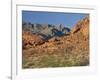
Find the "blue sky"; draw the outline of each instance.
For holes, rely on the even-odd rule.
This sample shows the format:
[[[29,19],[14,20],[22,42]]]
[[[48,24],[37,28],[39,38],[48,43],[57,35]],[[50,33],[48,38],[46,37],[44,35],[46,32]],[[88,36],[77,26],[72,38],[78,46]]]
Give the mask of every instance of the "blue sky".
[[[67,26],[71,28],[78,22],[78,21],[82,19],[89,14],[83,13],[68,13],[54,12],[41,12],[37,11],[39,12],[33,11],[22,11],[22,22],[38,23],[41,24],[52,24],[56,25],[63,24],[66,28]]]

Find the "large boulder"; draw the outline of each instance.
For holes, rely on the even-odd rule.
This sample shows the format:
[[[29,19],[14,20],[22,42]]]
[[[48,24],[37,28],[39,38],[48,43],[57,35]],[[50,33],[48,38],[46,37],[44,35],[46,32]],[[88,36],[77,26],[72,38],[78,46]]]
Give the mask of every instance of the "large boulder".
[[[32,34],[31,32],[27,31],[23,31],[22,39],[23,43],[23,47],[27,46],[27,45],[32,47],[43,44],[44,42],[44,41],[40,36],[36,34]]]

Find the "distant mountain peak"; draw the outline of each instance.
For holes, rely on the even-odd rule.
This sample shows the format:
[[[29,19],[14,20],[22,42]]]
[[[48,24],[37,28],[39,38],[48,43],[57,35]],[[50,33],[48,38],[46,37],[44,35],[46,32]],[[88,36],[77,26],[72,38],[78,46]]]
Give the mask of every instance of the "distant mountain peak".
[[[26,30],[27,32],[27,30],[32,32],[33,33],[44,35],[42,36],[46,39],[52,38],[54,36],[58,36],[58,37],[68,34],[70,31],[70,29],[66,27],[65,28],[63,24],[56,25],[50,24],[35,24],[27,23],[23,23],[23,30]]]

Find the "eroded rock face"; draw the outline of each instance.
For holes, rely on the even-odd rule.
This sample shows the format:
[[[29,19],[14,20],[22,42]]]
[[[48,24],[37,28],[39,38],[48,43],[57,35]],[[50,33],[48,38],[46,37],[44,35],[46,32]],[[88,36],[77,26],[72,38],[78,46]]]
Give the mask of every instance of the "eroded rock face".
[[[74,34],[80,32],[85,36],[83,37],[87,38],[89,35],[89,16],[87,16],[87,17],[77,23],[75,27],[71,30],[71,33]]]
[[[87,38],[89,35],[89,17],[85,17],[87,18],[84,18],[81,31],[83,35]]]

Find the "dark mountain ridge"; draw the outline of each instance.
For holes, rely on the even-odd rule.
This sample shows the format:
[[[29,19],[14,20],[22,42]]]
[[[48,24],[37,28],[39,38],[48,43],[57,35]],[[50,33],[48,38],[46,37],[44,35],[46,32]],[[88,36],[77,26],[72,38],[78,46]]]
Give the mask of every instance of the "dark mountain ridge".
[[[24,31],[29,31],[33,33],[34,34],[38,34],[42,36],[42,38],[47,39],[49,39],[53,37],[60,37],[66,35],[68,35],[70,31],[70,29],[66,27],[65,28],[62,24],[58,25],[46,24],[34,24],[28,23],[24,23],[23,22],[22,27]]]

